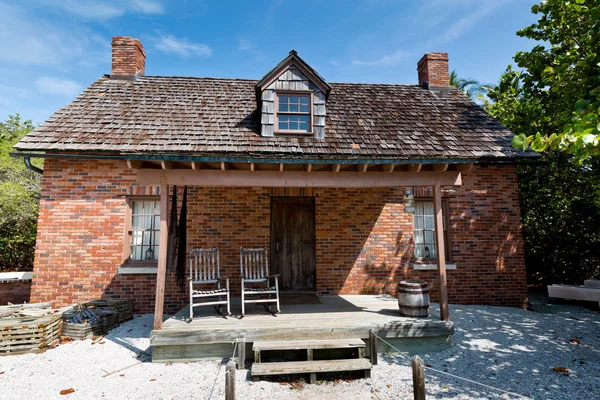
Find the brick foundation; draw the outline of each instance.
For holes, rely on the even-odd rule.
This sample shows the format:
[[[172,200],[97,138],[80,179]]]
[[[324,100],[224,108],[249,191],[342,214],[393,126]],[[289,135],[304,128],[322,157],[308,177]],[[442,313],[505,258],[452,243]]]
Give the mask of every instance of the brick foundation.
[[[155,274],[116,274],[122,264],[127,194],[150,193],[151,189],[136,186],[134,173],[119,161],[69,161],[48,159],[45,164],[31,301],[51,301],[58,306],[100,297],[129,297],[135,299],[135,312],[153,312]],[[429,282],[433,299],[437,298],[437,271],[413,271],[412,266],[412,216],[403,212],[403,188],[356,189],[338,188],[316,189],[317,292],[324,294],[359,294],[395,293],[395,284],[401,279],[417,279]],[[526,282],[515,167],[509,166],[476,167],[463,175],[463,184],[449,200],[452,255],[458,270],[448,272],[448,290],[450,302],[522,306],[526,299]],[[188,192],[188,247],[220,247],[223,276],[239,277],[239,247],[270,247],[270,188],[213,188],[189,187]],[[164,311],[173,313],[187,302],[187,292],[177,287],[174,276],[168,275]],[[232,286],[238,293],[240,281],[232,278]]]
[[[0,280],[0,306],[9,304],[8,303],[17,304],[30,303],[30,294],[31,290],[32,282],[31,280]]]

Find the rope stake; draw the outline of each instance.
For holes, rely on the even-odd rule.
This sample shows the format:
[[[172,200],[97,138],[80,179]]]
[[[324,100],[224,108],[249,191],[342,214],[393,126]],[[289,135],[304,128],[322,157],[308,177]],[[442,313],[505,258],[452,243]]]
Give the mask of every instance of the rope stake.
[[[425,369],[430,370],[434,372],[452,377],[456,379],[461,380],[477,385],[490,389],[521,398],[527,398],[526,396],[516,393],[508,391],[495,387],[488,385],[466,378],[461,377],[454,374],[443,371],[438,370],[432,367],[424,366]],[[397,352],[402,353],[402,352],[390,343],[384,339],[375,334],[377,338],[385,343]],[[411,359],[403,354],[399,354],[400,358],[407,360]]]

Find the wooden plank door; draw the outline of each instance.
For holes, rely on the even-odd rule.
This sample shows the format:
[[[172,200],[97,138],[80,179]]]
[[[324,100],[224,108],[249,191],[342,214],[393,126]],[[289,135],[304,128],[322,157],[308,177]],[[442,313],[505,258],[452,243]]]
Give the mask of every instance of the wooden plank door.
[[[280,274],[280,287],[284,290],[315,291],[316,270],[315,247],[315,202],[313,197],[273,197],[271,203],[271,264],[273,273]]]

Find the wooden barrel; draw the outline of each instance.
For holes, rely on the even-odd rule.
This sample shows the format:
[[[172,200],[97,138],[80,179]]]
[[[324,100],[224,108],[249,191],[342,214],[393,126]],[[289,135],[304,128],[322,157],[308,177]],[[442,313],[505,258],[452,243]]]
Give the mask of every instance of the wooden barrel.
[[[429,317],[429,306],[430,300],[428,286],[427,282],[407,281],[401,281],[397,286],[399,310],[401,315],[407,317]]]

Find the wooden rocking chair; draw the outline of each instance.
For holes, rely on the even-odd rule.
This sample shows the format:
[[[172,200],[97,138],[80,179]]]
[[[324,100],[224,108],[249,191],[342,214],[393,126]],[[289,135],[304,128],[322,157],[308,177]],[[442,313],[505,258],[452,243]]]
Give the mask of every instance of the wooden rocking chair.
[[[269,275],[267,253],[266,249],[262,248],[251,249],[247,248],[240,248],[241,295],[242,311],[241,316],[245,317],[245,303],[262,303],[263,307],[272,314],[280,312],[278,277],[280,275]],[[266,287],[247,287],[246,283],[264,283]],[[275,303],[276,308],[275,312],[271,311],[271,303]],[[260,296],[249,301],[246,296]],[[269,285],[272,278],[274,281],[274,286]]]
[[[230,301],[229,278],[222,278],[220,275],[220,261],[218,248],[211,248],[209,249],[190,249],[190,256],[190,321],[194,316],[194,307],[205,306],[212,305],[219,314],[223,315],[222,308],[223,304],[227,306],[227,311],[226,315],[231,315],[230,306]],[[197,286],[208,285],[213,285],[213,288],[216,283],[216,289],[210,289],[201,290]],[[195,303],[193,299],[206,299],[209,300]],[[221,281],[225,279],[225,288],[221,288]]]

